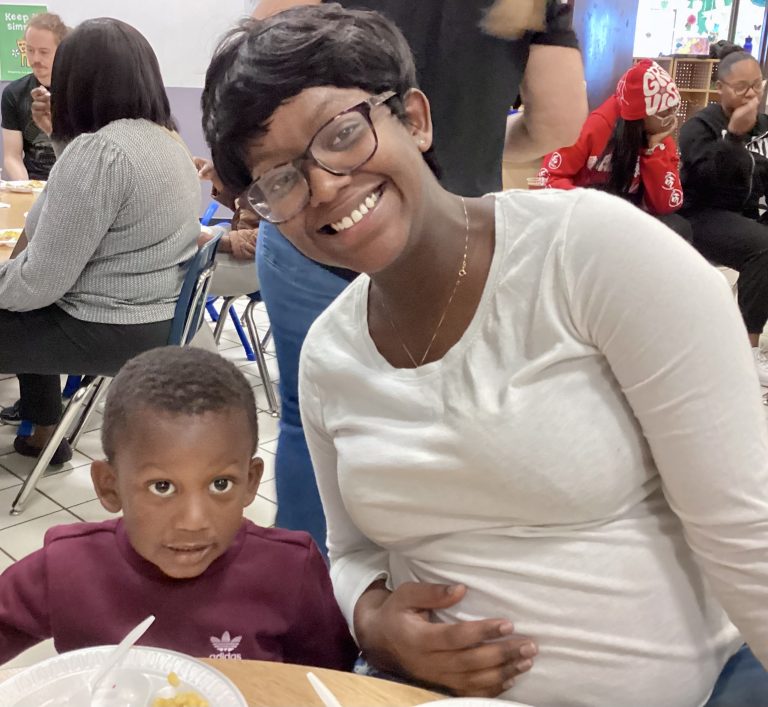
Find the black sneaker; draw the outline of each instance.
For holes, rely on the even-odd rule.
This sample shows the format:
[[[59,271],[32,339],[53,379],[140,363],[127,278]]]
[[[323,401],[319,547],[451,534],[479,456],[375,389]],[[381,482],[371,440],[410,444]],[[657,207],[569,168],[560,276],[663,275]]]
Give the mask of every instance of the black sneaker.
[[[22,420],[20,412],[20,402],[18,399],[13,405],[0,409],[0,424],[19,426],[21,424]]]

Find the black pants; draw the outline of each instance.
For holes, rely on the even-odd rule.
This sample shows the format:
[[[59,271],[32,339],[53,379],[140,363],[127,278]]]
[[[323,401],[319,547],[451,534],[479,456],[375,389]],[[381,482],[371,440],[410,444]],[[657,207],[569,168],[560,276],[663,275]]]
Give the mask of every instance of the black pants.
[[[693,228],[693,245],[704,257],[714,263],[731,268],[739,272],[738,289],[738,302],[748,333],[759,334],[768,320],[768,226],[734,212],[717,209],[697,209],[685,213]]]
[[[678,213],[673,213],[671,214],[654,216],[689,243],[693,243],[693,229],[689,221]]]
[[[60,374],[114,375],[126,361],[142,352],[168,343],[171,321],[134,325],[117,325],[86,322],[72,317],[55,305],[25,313],[0,310],[0,373],[16,373],[20,382],[21,417],[37,425],[52,425],[57,423],[62,413],[60,379]]]

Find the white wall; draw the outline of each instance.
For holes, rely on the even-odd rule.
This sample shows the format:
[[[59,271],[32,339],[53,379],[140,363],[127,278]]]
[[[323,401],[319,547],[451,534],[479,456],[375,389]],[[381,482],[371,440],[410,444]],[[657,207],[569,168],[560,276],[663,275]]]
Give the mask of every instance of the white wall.
[[[159,59],[165,85],[171,87],[190,87],[201,88],[210,57],[219,37],[242,16],[248,13],[253,5],[253,0],[47,0],[49,11],[58,13],[68,26],[74,26],[85,19],[103,16],[111,16],[131,24],[144,34],[154,49]],[[46,4],[46,0],[40,0],[40,4]]]

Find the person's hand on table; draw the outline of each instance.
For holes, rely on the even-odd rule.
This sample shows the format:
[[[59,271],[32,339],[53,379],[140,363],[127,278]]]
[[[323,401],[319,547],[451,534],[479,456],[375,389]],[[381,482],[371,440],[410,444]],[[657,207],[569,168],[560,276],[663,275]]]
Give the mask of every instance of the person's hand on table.
[[[531,638],[514,633],[514,626],[505,619],[492,619],[452,624],[431,623],[430,618],[431,611],[453,607],[465,597],[467,587],[420,583],[404,583],[389,593],[382,580],[370,585],[357,603],[354,614],[354,627],[362,653],[373,666],[392,673],[404,674],[422,682],[449,689],[455,695],[494,697],[511,688],[515,677],[531,669],[537,649]]]
[[[32,118],[35,123],[45,134],[50,136],[52,132],[52,126],[50,96],[50,92],[44,86],[39,86],[31,91],[32,101],[31,108]]]

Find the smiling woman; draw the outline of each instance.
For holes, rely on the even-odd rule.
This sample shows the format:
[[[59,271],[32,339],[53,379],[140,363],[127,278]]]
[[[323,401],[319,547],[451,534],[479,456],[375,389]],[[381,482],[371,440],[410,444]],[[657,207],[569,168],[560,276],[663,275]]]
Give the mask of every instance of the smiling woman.
[[[382,15],[330,6],[291,9],[265,21],[245,24],[226,37],[213,59],[204,94],[205,128],[220,175],[234,189],[244,189],[282,165],[307,185],[305,196],[280,215],[282,233],[308,257],[364,272],[314,323],[303,346],[300,373],[301,412],[328,523],[328,547],[335,593],[364,654],[375,667],[445,687],[458,694],[499,695],[542,707],[603,705],[689,707],[707,702],[724,667],[735,654],[717,694],[737,682],[753,691],[745,703],[765,703],[768,681],[762,668],[728,681],[749,653],[734,621],[762,661],[768,661],[768,463],[768,437],[750,352],[728,286],[713,268],[654,219],[616,197],[584,190],[517,192],[465,199],[442,188],[424,158],[433,140],[429,102],[414,82],[413,61],[399,32]],[[396,95],[369,109],[376,148],[367,160],[320,157],[314,137],[322,127],[389,93]],[[279,198],[258,187],[267,217]],[[342,132],[330,141],[346,153]],[[729,410],[727,426],[712,410]]]

